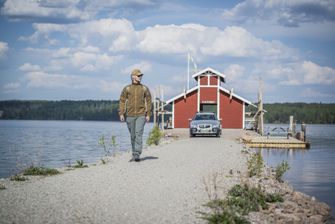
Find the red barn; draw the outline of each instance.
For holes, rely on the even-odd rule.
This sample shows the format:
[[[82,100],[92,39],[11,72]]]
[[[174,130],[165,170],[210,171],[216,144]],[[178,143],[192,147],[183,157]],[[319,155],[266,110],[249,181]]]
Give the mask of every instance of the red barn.
[[[221,121],[222,127],[223,128],[243,129],[245,121],[245,107],[248,105],[253,105],[251,102],[222,87],[221,83],[225,82],[225,75],[211,68],[207,68],[191,76],[198,82],[196,86],[186,92],[179,95],[167,101],[166,104],[172,104],[172,128],[189,128],[189,119],[193,117],[196,112],[214,112]]]

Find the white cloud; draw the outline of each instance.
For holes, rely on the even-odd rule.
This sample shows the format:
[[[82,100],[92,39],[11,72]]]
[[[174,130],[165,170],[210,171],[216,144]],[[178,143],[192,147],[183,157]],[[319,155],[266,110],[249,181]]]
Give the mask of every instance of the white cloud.
[[[226,78],[227,82],[230,82],[238,80],[244,75],[245,68],[242,66],[238,64],[230,64],[224,71],[225,76],[226,74]]]
[[[25,39],[37,40],[44,36],[47,41],[53,32],[64,32],[68,34],[71,40],[79,43],[79,46],[87,46],[91,45],[100,49],[108,49],[112,52],[133,51],[138,51],[143,53],[162,54],[185,54],[189,52],[196,55],[197,59],[206,57],[217,56],[246,57],[260,57],[264,59],[274,59],[291,58],[296,54],[294,50],[277,41],[266,41],[256,37],[245,29],[241,27],[233,26],[226,27],[223,31],[216,27],[209,27],[198,24],[168,25],[157,25],[141,30],[136,31],[131,22],[125,19],[101,19],[77,24],[59,25],[56,26],[51,24],[35,25],[36,32],[31,36]]]
[[[8,83],[5,85],[3,87],[5,93],[13,93],[18,92],[18,90],[21,85],[19,82],[10,82],[12,83]]]
[[[9,49],[8,44],[5,42],[1,42],[0,40],[0,59],[6,57],[7,53]]]
[[[150,53],[174,54],[178,54],[190,52],[194,54],[197,50],[198,47],[194,44],[196,44],[203,40],[203,35],[206,28],[205,26],[194,24],[185,24],[180,26],[174,25],[157,25],[152,27],[148,27],[144,30],[139,32],[139,39],[137,47],[140,51]],[[202,43],[206,45],[206,42]]]
[[[307,88],[303,90],[300,94],[300,96],[304,97],[313,98],[322,98],[320,97],[325,98],[334,97],[334,95],[322,93],[321,91],[310,88]]]
[[[33,48],[25,49],[29,52],[38,54],[43,55],[44,59],[49,58],[48,63],[49,61],[49,66],[44,66],[45,70],[59,71],[63,69],[67,69],[71,68],[85,72],[95,72],[107,70],[109,69],[122,59],[123,57],[122,55],[118,55],[114,56],[106,53],[101,52],[99,48],[89,45],[85,46],[76,48],[62,48],[53,50],[49,49],[45,49]]]
[[[42,70],[39,65],[33,65],[29,63],[26,63],[19,67],[19,70],[25,72],[40,71]]]
[[[149,7],[156,4],[150,0],[105,0],[93,1],[71,0],[59,0],[55,1],[51,0],[5,0],[1,12],[2,14],[12,19],[25,19],[36,20],[45,22],[49,21],[64,22],[76,22],[91,19],[101,12],[109,11],[110,13],[117,12],[121,7],[130,11],[136,9],[140,6],[143,7]]]
[[[331,0],[316,1],[312,0],[293,0],[289,1],[283,0],[276,0],[272,1],[264,0],[247,0],[239,3],[230,10],[225,10],[222,17],[226,20],[235,21],[241,23],[245,23],[254,22],[258,20],[275,20],[279,25],[289,27],[296,27],[303,23],[320,23],[326,21],[335,21],[335,2]]]
[[[50,38],[50,34],[57,32],[64,32],[66,31],[66,27],[65,25],[46,23],[34,23],[32,27],[36,30],[32,35],[27,37],[23,36],[19,37],[19,40],[24,41],[29,41],[33,43],[37,43],[41,38],[43,38],[47,40],[49,44],[54,45],[58,43],[60,43],[55,39]]]
[[[110,56],[106,54],[101,54],[91,53],[80,51],[78,51],[73,53],[72,57],[70,57],[70,60],[73,66],[78,68],[82,71],[90,72],[94,72],[100,70],[105,70],[111,68],[113,64],[122,58],[122,56]]]
[[[33,65],[29,63],[26,63],[20,66],[19,70],[25,73],[25,81],[27,82],[27,86],[32,88],[61,89],[75,89],[80,90],[82,89],[99,91],[106,92],[111,92],[118,93],[124,85],[118,82],[114,81],[110,82],[99,78],[93,77],[87,77],[80,75],[70,75],[52,72],[47,71],[43,69],[38,65]],[[8,92],[16,89],[20,87],[20,83],[9,83],[4,88]],[[85,65],[81,65],[83,70],[90,71],[97,68],[89,68],[90,64]]]
[[[113,82],[115,81],[110,82],[98,78],[86,77],[75,75],[70,75],[54,73],[50,73],[43,71],[32,71],[25,74],[27,82],[27,86],[33,88],[57,89],[67,89],[86,90],[90,90],[106,92],[110,92],[119,93],[121,89],[125,85],[118,82]]]
[[[145,74],[147,72],[151,71],[152,66],[149,62],[145,61],[141,61],[141,62],[131,65],[123,69],[122,68],[122,73],[127,74],[131,74],[131,71],[136,68],[141,70],[141,72]]]
[[[287,85],[297,85],[312,84],[331,85],[335,85],[335,69],[325,66],[321,66],[317,64],[310,61],[302,61],[304,62],[299,62],[283,65],[278,65],[267,71],[269,78],[280,80],[280,84]]]
[[[215,27],[208,27],[197,24],[185,24],[180,26],[174,25],[164,25],[166,26],[157,25],[153,27],[149,27],[142,31],[139,31],[139,38],[137,47],[140,51],[148,53],[173,54],[185,54],[189,52],[198,57],[219,56],[248,57],[260,57],[268,59],[291,58],[294,50],[289,48],[277,41],[265,41],[256,37],[242,27],[230,26],[222,30]]]
[[[117,81],[112,82],[108,82],[104,80],[101,80],[97,83],[99,83],[100,89],[104,92],[109,92],[120,93],[125,85],[124,83],[116,82]]]
[[[310,61],[304,61],[302,65],[302,69],[304,74],[304,80],[303,80],[305,84],[318,84],[331,85],[335,84],[335,69],[328,67],[324,66],[320,66]]]
[[[14,19],[22,19],[26,18],[37,19],[43,19],[66,20],[73,21],[82,20],[90,19],[90,15],[88,13],[77,8],[78,0],[57,1],[41,0],[29,0],[31,1],[23,0],[6,0],[0,12],[4,15]]]

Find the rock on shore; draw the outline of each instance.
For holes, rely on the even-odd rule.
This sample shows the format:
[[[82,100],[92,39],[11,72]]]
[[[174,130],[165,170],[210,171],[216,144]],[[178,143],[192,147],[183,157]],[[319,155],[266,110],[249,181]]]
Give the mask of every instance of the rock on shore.
[[[272,203],[267,210],[262,210],[259,212],[253,212],[248,214],[248,220],[252,223],[259,224],[276,223],[280,224],[293,223],[307,223],[311,224],[330,223],[329,218],[330,218],[331,210],[328,205],[315,199],[315,198],[294,190],[292,186],[285,182],[280,182],[275,179],[275,172],[271,168],[265,167],[261,176],[249,178],[247,181],[251,186],[260,186],[266,193],[278,193],[283,196],[284,202]]]

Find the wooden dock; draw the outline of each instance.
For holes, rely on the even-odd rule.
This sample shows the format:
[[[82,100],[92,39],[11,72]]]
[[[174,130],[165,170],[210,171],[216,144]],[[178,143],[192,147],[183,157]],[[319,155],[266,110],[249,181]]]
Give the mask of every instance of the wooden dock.
[[[300,149],[304,149],[309,148],[309,142],[304,142],[292,137],[289,138],[285,137],[277,137],[257,136],[246,136],[242,137],[244,144],[245,144],[250,147],[255,148],[279,148]]]

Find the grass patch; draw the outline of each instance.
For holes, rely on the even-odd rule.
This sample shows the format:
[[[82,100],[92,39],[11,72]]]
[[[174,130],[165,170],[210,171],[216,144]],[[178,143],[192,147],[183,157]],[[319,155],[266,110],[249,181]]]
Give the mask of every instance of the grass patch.
[[[25,181],[28,179],[26,177],[18,175],[15,175],[10,177],[10,181]]]
[[[77,168],[87,168],[88,166],[89,165],[84,165],[84,164],[83,160],[77,160],[77,164],[72,167]]]
[[[116,142],[116,136],[110,136],[112,137],[108,141],[103,134],[99,139],[98,145],[99,144],[101,146],[105,153],[106,158],[107,157],[113,154],[115,154],[117,147],[118,146]]]
[[[6,189],[5,185],[1,183],[0,184],[0,190],[2,190]]]
[[[39,175],[43,176],[47,176],[60,174],[60,172],[56,169],[51,168],[39,167],[30,166],[30,167],[26,169],[23,171],[23,175],[30,175],[35,176]]]
[[[276,166],[275,171],[275,176],[276,180],[280,181],[278,182],[283,182],[282,178],[285,172],[289,170],[290,168],[290,167],[287,161],[282,161],[281,163]]]
[[[154,145],[159,145],[160,141],[160,140],[163,136],[163,132],[161,132],[158,126],[154,126],[154,128],[150,131],[149,136],[146,143],[150,146],[151,145],[156,144]]]
[[[283,198],[278,194],[267,194],[262,191],[259,187],[251,187],[245,184],[246,185],[236,185],[229,190],[227,199],[219,199],[213,200],[204,205],[209,208],[212,212],[208,213],[201,212],[202,218],[206,220],[211,224],[228,223],[249,223],[244,216],[253,211],[258,211],[261,209],[268,209],[268,203],[283,202]]]
[[[263,158],[260,152],[252,154],[247,163],[248,169],[248,173],[249,177],[258,176],[262,173],[262,170],[264,166],[264,163]]]

